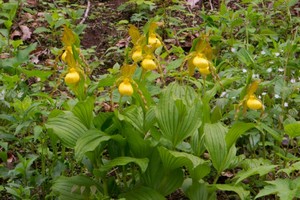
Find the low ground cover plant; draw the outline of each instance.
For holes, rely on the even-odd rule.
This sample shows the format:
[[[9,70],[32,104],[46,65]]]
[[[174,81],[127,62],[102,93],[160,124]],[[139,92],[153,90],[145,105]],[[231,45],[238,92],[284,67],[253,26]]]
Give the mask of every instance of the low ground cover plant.
[[[299,19],[296,1],[279,1],[243,1],[230,6],[232,2],[222,1],[215,10],[207,10],[205,2],[199,11],[190,11],[183,0],[163,3],[152,1],[129,1],[121,6],[120,10],[128,10],[128,5],[135,4],[132,9],[143,10],[139,19],[138,13],[119,24],[129,39],[122,45],[107,50],[108,55],[113,49],[119,56],[115,64],[102,74],[95,74],[100,62],[91,56],[95,53],[93,48],[84,49],[81,44],[81,35],[85,27],[80,23],[76,26],[76,17],[84,12],[52,10],[52,19],[45,15],[49,28],[37,29],[51,37],[49,58],[41,65],[35,64],[38,42],[27,44],[24,39],[11,38],[11,28],[23,1],[1,2],[1,20],[0,39],[1,43],[0,82],[1,93],[0,130],[0,170],[0,195],[6,198],[19,199],[178,199],[290,199],[300,198],[298,145],[300,133],[299,112],[300,105],[299,62]],[[181,25],[176,15],[196,20],[196,14],[201,15],[201,22]],[[184,46],[188,41],[191,37],[189,47]],[[63,18],[69,14],[70,20]]]

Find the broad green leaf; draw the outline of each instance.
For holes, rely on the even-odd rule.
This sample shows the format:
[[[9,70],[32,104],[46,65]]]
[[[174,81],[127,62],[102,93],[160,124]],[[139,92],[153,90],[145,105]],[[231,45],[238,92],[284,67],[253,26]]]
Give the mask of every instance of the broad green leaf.
[[[105,142],[112,139],[113,140],[115,140],[121,143],[123,143],[125,142],[123,137],[120,135],[108,135],[98,130],[88,130],[87,132],[80,137],[78,139],[75,148],[75,156],[77,160],[82,160],[83,157],[85,153],[93,151],[103,142]]]
[[[241,186],[235,186],[227,184],[218,184],[214,185],[220,190],[225,191],[232,191],[238,194],[241,200],[244,200],[248,198],[250,194],[250,192],[246,190]]]
[[[259,122],[256,126],[256,128],[261,132],[265,132],[262,130],[264,130],[272,136],[276,141],[281,142],[282,140],[282,136],[276,131],[265,124],[261,122]]]
[[[66,113],[59,115],[53,118],[49,118],[47,123],[45,124],[47,129],[53,129],[54,134],[56,134],[65,146],[70,148],[74,148],[76,144],[78,138],[85,133],[86,133],[87,129],[81,122],[78,118],[71,113],[64,112]]]
[[[199,100],[195,99],[193,104],[191,101],[193,93],[190,93],[188,88],[186,90],[175,84],[171,84],[164,92],[157,107],[156,112],[157,121],[160,128],[163,136],[167,139],[172,142],[173,146],[176,147],[180,143],[186,138],[190,136],[198,129],[201,124],[201,120],[200,118],[201,114],[200,109],[200,104]]]
[[[153,149],[153,148],[151,145],[151,144],[150,140],[145,139],[142,135],[131,127],[126,127],[123,132],[124,136],[125,135],[127,143],[129,146],[130,151],[133,155],[134,157],[141,158],[148,157],[151,153]]]
[[[234,183],[237,184],[243,180],[247,178],[256,174],[259,174],[259,176],[262,176],[272,171],[274,171],[275,167],[277,167],[277,165],[269,165],[265,166],[258,166],[254,168],[249,169],[246,171],[241,171],[236,175],[237,181]]]
[[[58,199],[63,200],[83,200],[88,199],[93,195],[93,191],[97,190],[98,194],[97,192],[98,195],[100,190],[98,184],[88,177],[84,176],[80,176],[66,177],[62,176],[57,179],[54,182],[51,188],[53,193]]]
[[[205,140],[204,142],[204,137],[202,137],[204,133],[203,134],[203,130],[199,130],[195,132],[192,136],[190,142],[190,144],[192,148],[193,152],[196,156],[199,156],[203,154],[206,149],[205,144],[204,146]]]
[[[108,127],[109,127],[111,120],[112,122],[112,116],[113,118],[114,114],[113,112],[100,112],[97,116],[93,118],[93,123],[96,128],[103,131]]]
[[[72,111],[75,116],[79,118],[84,125],[89,129],[90,129],[92,124],[93,118],[93,112],[95,99],[92,97],[90,97],[85,100],[86,101],[81,101],[76,104]]]
[[[42,80],[40,81],[44,81],[47,80],[50,75],[54,73],[52,71],[38,70],[31,69],[31,70],[22,69],[22,72],[28,76],[26,77],[38,77]]]
[[[242,48],[237,52],[237,56],[240,61],[247,66],[253,65],[254,63],[254,61],[251,55],[248,50],[244,49],[246,48]]]
[[[120,196],[128,200],[165,200],[165,197],[161,194],[159,193],[155,190],[151,188],[142,186],[139,186],[134,188],[128,192]]]
[[[183,190],[187,197],[191,200],[204,200],[208,199],[208,190],[207,186],[203,183],[201,183],[197,181],[191,181],[193,180],[189,178],[185,180],[182,187],[183,187]]]
[[[292,139],[293,138],[300,136],[300,123],[294,123],[292,124],[288,124],[284,126],[285,133],[289,135]]]
[[[278,170],[277,173],[277,174],[280,173],[284,172],[285,173],[286,173],[289,177],[291,173],[295,171],[299,171],[300,169],[300,163],[299,161],[295,163],[294,163],[290,166],[286,168]]]
[[[142,134],[144,134],[144,128],[143,121],[144,123],[143,111],[141,107],[142,106],[138,106],[134,105],[127,108],[121,113],[119,113],[119,115],[123,115],[125,120],[126,121],[128,122],[134,127]]]
[[[178,59],[177,59],[173,61],[169,62],[170,63],[166,66],[167,70],[174,70],[180,66],[184,60],[184,58],[180,58]]]
[[[228,150],[230,149],[232,145],[234,145],[237,139],[244,133],[248,130],[256,126],[254,125],[256,124],[251,123],[237,122],[231,127],[225,137],[226,142]]]
[[[212,161],[213,165],[215,168],[219,173],[223,170],[224,160],[226,158],[227,152],[227,148],[225,139],[225,135],[227,130],[221,123],[210,124],[206,123],[204,127],[204,133],[205,145],[208,151]]]
[[[198,157],[194,156],[194,155],[183,152],[172,151],[167,149],[163,147],[159,147],[159,151],[162,161],[164,167],[169,170],[173,170],[177,168],[180,168],[184,166],[187,168],[192,178],[196,180],[200,180],[210,172],[210,168],[209,163],[205,161]]]
[[[147,158],[142,158],[124,157],[119,157],[112,160],[100,167],[100,171],[101,173],[105,173],[114,167],[118,166],[122,166],[126,165],[130,163],[134,163],[138,165],[140,168],[142,173],[144,173],[146,170],[148,166],[149,159]]]
[[[271,184],[266,186],[261,190],[260,191],[255,198],[255,199],[272,194],[276,194],[279,198],[280,199],[288,200],[292,200],[300,197],[300,179],[299,177],[294,180],[288,179],[277,179],[273,181],[266,181],[266,183]]]
[[[145,173],[141,175],[141,180],[143,184],[154,189],[160,193],[164,196],[171,194],[173,192],[181,186],[183,182],[184,178],[183,170],[180,168],[178,168],[174,170],[167,170],[163,167],[162,162],[160,158],[159,152],[155,149],[149,157],[149,162],[148,167]]]

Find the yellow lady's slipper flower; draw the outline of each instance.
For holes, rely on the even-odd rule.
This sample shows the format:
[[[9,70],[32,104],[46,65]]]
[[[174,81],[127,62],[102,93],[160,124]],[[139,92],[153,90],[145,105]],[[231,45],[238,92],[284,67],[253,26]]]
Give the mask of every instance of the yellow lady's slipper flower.
[[[128,78],[125,78],[121,84],[119,85],[118,89],[119,93],[123,96],[123,95],[127,96],[131,96],[133,93],[133,88]]]
[[[68,71],[70,72],[66,74],[65,78],[65,82],[68,84],[74,84],[78,82],[79,82],[80,78],[80,76],[76,69],[74,68],[72,68]]]
[[[153,59],[152,60],[151,56],[148,55],[142,62],[141,64],[144,69],[149,70],[153,70],[157,68],[157,66]]]
[[[205,67],[207,68],[199,68],[199,71],[201,75],[207,75],[211,73],[209,69],[209,67]]]
[[[132,59],[134,62],[138,62],[142,60],[143,58],[142,54],[142,50],[140,49],[138,49],[134,51],[132,55]]]
[[[201,69],[201,68],[204,69],[208,68],[209,66],[209,61],[206,59],[198,55],[196,55],[193,59],[193,64],[197,67]]]
[[[255,95],[250,95],[250,96],[246,103],[247,103],[247,107],[253,110],[258,110],[263,108],[263,106],[262,102],[255,97]]]

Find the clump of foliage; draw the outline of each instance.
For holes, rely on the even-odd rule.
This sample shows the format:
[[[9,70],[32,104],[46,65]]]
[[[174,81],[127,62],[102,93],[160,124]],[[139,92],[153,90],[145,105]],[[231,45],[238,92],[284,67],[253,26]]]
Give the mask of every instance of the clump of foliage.
[[[273,2],[259,1],[238,3],[239,9],[233,10],[223,1],[215,11],[200,10],[195,12],[201,16],[202,22],[187,28],[173,23],[176,18],[170,14],[170,7],[182,15],[192,16],[196,13],[183,12],[182,1],[167,4],[156,4],[151,1],[127,2],[124,6],[136,3],[137,8],[148,14],[147,9],[162,14],[150,19],[139,28],[131,23],[128,27],[129,43],[123,50],[123,63],[117,64],[105,74],[95,77],[91,75],[95,64],[87,59],[87,51],[81,47],[79,34],[84,30],[63,19],[57,26],[49,24],[50,29],[55,32],[50,66],[33,66],[32,55],[38,44],[23,44],[22,40],[14,40],[9,37],[19,2],[12,1],[7,3],[2,3],[0,8],[8,14],[1,15],[0,39],[1,43],[0,82],[1,93],[0,112],[0,157],[2,161],[0,165],[0,192],[6,197],[11,196],[16,199],[148,199],[164,199],[178,191],[189,199],[217,199],[219,194],[241,199],[256,199],[262,197],[288,199],[300,198],[298,145],[300,133],[299,100],[299,44],[298,19],[291,9],[298,1],[277,1]],[[188,34],[193,38],[189,50],[178,45]],[[55,46],[58,33],[62,47]],[[167,12],[163,12],[154,6],[165,8]],[[172,34],[174,28],[178,33]]]

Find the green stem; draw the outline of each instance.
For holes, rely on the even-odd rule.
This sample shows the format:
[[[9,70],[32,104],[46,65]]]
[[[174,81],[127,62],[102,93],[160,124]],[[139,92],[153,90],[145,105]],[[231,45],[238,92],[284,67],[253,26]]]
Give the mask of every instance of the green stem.
[[[265,142],[265,134],[263,131],[261,134],[262,138],[263,152],[263,158],[266,159],[266,155]]]
[[[108,190],[107,179],[105,178],[102,179],[103,183],[103,188],[104,196],[108,197],[109,195],[108,194]]]

